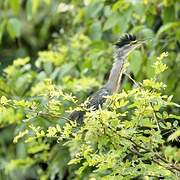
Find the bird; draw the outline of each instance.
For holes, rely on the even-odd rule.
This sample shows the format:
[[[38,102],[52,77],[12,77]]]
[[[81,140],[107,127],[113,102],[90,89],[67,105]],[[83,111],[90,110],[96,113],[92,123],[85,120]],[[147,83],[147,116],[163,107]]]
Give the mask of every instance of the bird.
[[[98,90],[90,96],[87,100],[85,105],[87,109],[96,110],[100,108],[106,100],[106,96],[112,95],[118,91],[120,87],[120,84],[123,72],[123,68],[126,61],[127,57],[129,54],[131,52],[136,48],[140,47],[145,41],[146,40],[137,40],[136,36],[134,35],[128,34],[124,34],[114,45],[114,62],[112,66],[108,80],[103,87]],[[83,122],[85,111],[79,111],[75,110],[70,114],[69,119],[81,123]]]

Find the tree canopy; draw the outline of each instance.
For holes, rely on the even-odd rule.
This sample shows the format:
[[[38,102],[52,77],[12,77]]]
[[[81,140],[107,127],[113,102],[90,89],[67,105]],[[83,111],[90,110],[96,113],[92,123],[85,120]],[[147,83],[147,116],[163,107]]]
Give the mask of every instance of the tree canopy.
[[[1,139],[0,144],[0,179],[9,180],[16,178],[21,180],[28,179],[52,180],[61,179],[180,179],[180,151],[179,147],[180,127],[180,104],[180,76],[179,72],[180,64],[180,20],[180,2],[176,0],[144,0],[140,1],[132,0],[82,0],[63,1],[37,0],[0,0],[0,124]],[[107,97],[107,102],[97,111],[87,111],[83,103],[87,97],[101,87],[107,80],[113,61],[113,44],[124,33],[136,34],[139,39],[152,39],[147,44],[132,52],[128,57],[128,62],[125,66],[126,71],[123,76],[121,89],[117,93]],[[68,116],[75,109],[85,111],[84,123],[80,124],[74,121],[69,121]]]

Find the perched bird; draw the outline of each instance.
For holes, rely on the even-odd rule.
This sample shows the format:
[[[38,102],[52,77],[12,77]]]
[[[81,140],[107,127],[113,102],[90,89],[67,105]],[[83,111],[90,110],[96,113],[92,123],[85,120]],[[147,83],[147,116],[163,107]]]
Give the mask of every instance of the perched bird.
[[[126,35],[120,38],[118,42],[114,44],[114,61],[108,80],[106,84],[100,89],[89,97],[86,106],[88,108],[92,108],[90,109],[96,110],[105,102],[106,98],[107,95],[111,95],[119,90],[120,84],[121,79],[123,71],[123,66],[126,60],[129,53],[133,50],[141,45],[144,41],[142,40],[136,40],[136,36],[128,34],[126,34]],[[78,122],[83,122],[83,118],[85,113],[84,111],[74,111],[70,114],[69,118],[70,120],[74,120]]]

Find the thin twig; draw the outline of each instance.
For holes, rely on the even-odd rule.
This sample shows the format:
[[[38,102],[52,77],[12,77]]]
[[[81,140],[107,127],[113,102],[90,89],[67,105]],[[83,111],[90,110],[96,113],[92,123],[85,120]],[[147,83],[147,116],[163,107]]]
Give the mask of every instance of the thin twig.
[[[158,120],[153,107],[152,103],[150,101],[150,105],[153,110],[153,115],[157,125],[158,131],[161,132],[159,125]]]
[[[125,74],[137,87],[140,87],[141,84],[135,81],[130,75],[125,72],[122,74]]]
[[[176,173],[175,170],[179,172],[178,173],[180,172],[180,168],[176,166],[173,164],[169,164],[169,162],[161,156],[159,154],[155,153],[155,157],[151,159],[154,162],[167,169],[174,173]],[[135,142],[131,139],[127,137],[125,137],[121,135],[116,131],[110,127],[108,125],[107,128],[111,129],[114,133],[118,134],[119,137],[130,141],[131,142],[136,146],[134,147],[137,147],[141,149],[146,150],[146,152],[154,152],[154,151],[143,147]],[[135,153],[136,154],[140,156],[143,156],[143,154],[142,154],[136,150],[130,149],[129,149],[130,151]],[[159,160],[159,159],[163,162],[167,164],[167,165],[162,164]],[[103,124],[106,126],[104,123]]]

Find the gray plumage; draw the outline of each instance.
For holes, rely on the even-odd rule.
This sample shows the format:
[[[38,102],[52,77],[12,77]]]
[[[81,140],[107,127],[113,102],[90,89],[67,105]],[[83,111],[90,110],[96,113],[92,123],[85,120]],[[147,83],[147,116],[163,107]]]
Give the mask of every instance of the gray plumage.
[[[120,86],[120,83],[122,75],[123,66],[127,57],[128,54],[134,49],[142,44],[137,41],[135,36],[129,35],[128,34],[124,36],[115,44],[114,49],[114,62],[110,73],[109,78],[106,84],[100,89],[89,97],[86,106],[86,108],[91,108],[92,110],[96,110],[105,102],[106,98],[107,95],[111,95],[119,90]],[[70,120],[74,120],[78,122],[83,122],[83,118],[85,113],[84,111],[75,111],[71,113],[69,117]]]
[[[105,97],[108,95],[110,95],[110,91],[105,87],[103,87],[89,97],[89,99],[86,105],[86,108],[90,108],[94,110],[96,110],[100,107],[98,106],[102,106],[102,105],[105,101]],[[84,111],[74,111],[70,114],[69,119],[72,120],[76,120],[78,122],[83,122],[83,118],[85,113]]]

